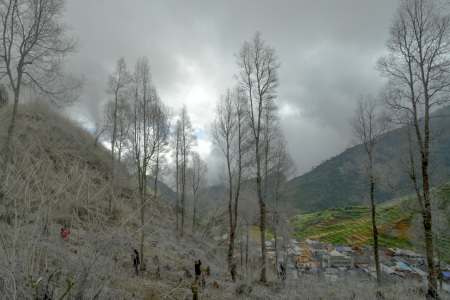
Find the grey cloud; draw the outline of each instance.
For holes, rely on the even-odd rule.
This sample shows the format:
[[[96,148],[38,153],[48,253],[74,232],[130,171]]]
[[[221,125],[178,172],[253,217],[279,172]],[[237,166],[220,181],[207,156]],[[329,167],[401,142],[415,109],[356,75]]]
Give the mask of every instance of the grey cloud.
[[[367,0],[279,1],[262,0],[238,1],[208,1],[204,0],[184,1],[146,1],[78,0],[68,2],[66,17],[68,24],[73,25],[73,33],[79,36],[85,46],[67,64],[73,73],[83,73],[86,80],[85,88],[78,109],[86,118],[97,119],[101,116],[102,104],[108,98],[104,92],[108,74],[114,69],[116,61],[123,55],[131,71],[137,58],[147,54],[151,63],[153,79],[163,101],[177,113],[193,88],[200,86],[206,94],[202,99],[192,100],[186,104],[193,120],[207,132],[214,113],[215,102],[226,90],[234,85],[233,75],[237,72],[234,55],[238,52],[244,41],[250,39],[256,30],[261,31],[268,44],[276,49],[281,65],[278,104],[280,108],[288,105],[299,113],[283,117],[282,122],[292,155],[297,162],[299,173],[303,173],[330,156],[336,155],[350,144],[351,137],[348,122],[354,111],[358,95],[376,93],[382,82],[374,68],[375,60],[385,51],[384,46],[391,20],[397,6],[397,1],[387,0],[371,1]],[[210,175],[220,169],[220,153],[213,149],[205,160],[209,163]]]

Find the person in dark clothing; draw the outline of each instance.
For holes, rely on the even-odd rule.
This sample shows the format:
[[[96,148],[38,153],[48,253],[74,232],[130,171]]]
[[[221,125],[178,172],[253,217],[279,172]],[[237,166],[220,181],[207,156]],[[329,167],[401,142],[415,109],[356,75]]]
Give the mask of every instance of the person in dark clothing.
[[[133,262],[135,270],[135,273],[138,277],[138,266],[140,263],[139,254],[137,250],[135,249],[134,248],[134,253],[132,255]]]
[[[280,274],[282,281],[285,281],[286,277],[286,270],[284,264],[282,264],[284,263],[280,264]]]
[[[201,273],[201,261],[199,260],[198,259],[195,263],[195,279],[194,283],[198,283],[196,282],[200,279]],[[199,284],[200,286],[200,281]]]

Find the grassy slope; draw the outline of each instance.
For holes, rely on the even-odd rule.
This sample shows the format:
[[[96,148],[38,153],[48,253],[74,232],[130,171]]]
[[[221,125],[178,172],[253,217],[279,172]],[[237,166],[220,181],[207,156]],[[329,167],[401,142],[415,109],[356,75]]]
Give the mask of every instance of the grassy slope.
[[[321,212],[299,215],[291,218],[290,222],[295,232],[295,237],[300,238],[318,239],[338,245],[356,245],[360,246],[373,245],[371,210],[369,206],[352,206],[354,207],[334,208]],[[413,249],[417,251],[423,252],[414,239],[414,233],[411,229],[411,223],[414,217],[419,215],[416,206],[415,199],[405,199],[377,206],[377,224],[379,232],[379,246]],[[450,235],[446,235],[440,241],[445,261],[450,261]],[[445,197],[441,207],[443,209],[449,205],[450,193],[450,189],[444,188],[438,192]],[[448,228],[441,233],[449,232],[450,228]]]

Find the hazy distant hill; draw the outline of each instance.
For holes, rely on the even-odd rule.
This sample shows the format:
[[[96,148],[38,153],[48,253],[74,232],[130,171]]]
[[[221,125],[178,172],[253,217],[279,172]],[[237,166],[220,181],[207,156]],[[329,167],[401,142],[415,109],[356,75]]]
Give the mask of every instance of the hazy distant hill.
[[[302,213],[314,212],[328,209],[334,207],[344,207],[365,204],[364,200],[369,190],[365,183],[366,177],[351,168],[356,165],[357,154],[361,146],[357,145],[346,150],[342,153],[326,161],[311,171],[290,181],[288,190],[284,197],[283,202],[297,208],[301,209]],[[388,132],[380,145],[383,152],[378,161],[385,170],[385,179],[390,182],[384,182],[384,186],[376,190],[376,201],[382,203],[395,197],[411,193],[411,181],[401,164],[401,158],[406,156],[407,144],[401,128]],[[433,167],[433,182],[438,185],[450,180],[450,130],[447,124],[450,123],[450,107],[446,107],[433,113],[432,128],[441,131],[432,146],[431,163]]]

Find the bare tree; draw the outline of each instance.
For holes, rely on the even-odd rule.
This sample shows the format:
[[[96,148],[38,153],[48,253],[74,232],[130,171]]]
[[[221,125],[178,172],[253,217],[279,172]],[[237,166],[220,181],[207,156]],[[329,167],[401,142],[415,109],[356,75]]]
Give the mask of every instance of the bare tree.
[[[175,163],[173,174],[174,172],[176,199],[176,205],[175,209],[176,219],[176,229],[179,230],[179,210],[180,204],[179,206],[180,196],[180,174],[181,142],[181,121],[177,119],[176,125],[172,134],[172,146],[174,149],[173,155],[174,159],[174,165]]]
[[[138,186],[140,202],[141,224],[140,233],[141,231],[141,245],[140,247],[142,266],[145,270],[144,250],[145,236],[145,232],[144,228],[146,224],[145,219],[147,203],[149,199],[148,195],[147,180],[147,176],[150,166],[151,160],[155,152],[156,146],[151,125],[153,117],[154,110],[153,110],[155,102],[159,100],[156,90],[151,81],[150,65],[147,57],[139,58],[136,64],[132,83],[133,95],[132,136],[133,156],[135,168],[138,179]]]
[[[6,77],[9,87],[14,92],[13,109],[6,139],[2,151],[4,155],[0,185],[0,201],[3,196],[4,174],[6,174],[11,152],[12,137],[14,132],[18,106],[22,85],[34,90],[36,95],[42,95],[55,104],[70,103],[76,99],[82,82],[81,80],[64,73],[63,68],[64,58],[77,50],[79,43],[77,39],[67,35],[68,26],[60,20],[65,7],[65,0],[44,0],[40,1],[28,0],[0,0],[0,80]]]
[[[287,218],[283,218],[279,208],[280,199],[287,190],[287,181],[294,177],[296,170],[295,165],[291,157],[287,151],[287,145],[283,134],[280,131],[275,139],[276,143],[273,158],[273,165],[270,177],[271,178],[270,183],[272,191],[272,197],[275,202],[274,221],[274,229],[273,227],[274,237],[275,257],[276,265],[278,265],[279,254],[278,251],[278,242],[277,237],[279,228],[283,229],[286,222],[284,220]],[[283,236],[283,247],[287,245],[286,240],[288,236]],[[282,230],[285,232],[290,232],[287,230]],[[286,261],[284,261],[285,265]]]
[[[372,210],[372,220],[374,244],[374,253],[377,278],[377,282],[380,282],[381,278],[381,272],[378,251],[378,233],[376,221],[375,187],[375,186],[379,178],[374,166],[376,157],[378,150],[377,146],[382,139],[388,128],[387,125],[388,124],[387,119],[384,114],[379,111],[379,104],[376,99],[369,97],[365,98],[361,97],[358,101],[357,108],[355,112],[355,115],[350,121],[353,131],[358,143],[362,144],[361,150],[365,152],[366,156],[363,163],[363,168],[369,182],[370,190],[370,199]]]
[[[128,98],[121,98],[118,103],[116,119],[116,132],[115,147],[117,151],[115,155],[117,159],[118,166],[122,160],[125,150],[130,148],[130,139],[131,121],[130,123],[132,113],[131,110],[131,104]]]
[[[193,216],[192,231],[195,235],[195,227],[197,216],[197,205],[200,198],[206,191],[207,181],[206,174],[207,176],[207,167],[205,162],[201,158],[198,152],[192,152],[192,163],[189,169],[189,181],[192,193],[193,203]]]
[[[112,127],[111,130],[111,163],[110,186],[109,209],[109,216],[112,217],[112,204],[114,197],[114,191],[116,167],[115,160],[116,162],[116,153],[115,155],[118,126],[118,113],[120,101],[124,101],[126,98],[128,87],[131,81],[131,77],[127,69],[126,63],[123,57],[118,60],[115,71],[109,76],[107,86],[107,92],[113,95],[113,99],[108,102],[110,114],[111,119],[112,119],[110,123]]]
[[[242,183],[245,178],[244,169],[248,161],[245,159],[249,149],[249,134],[245,111],[246,105],[245,98],[241,90],[237,88],[232,91],[228,90],[226,95],[221,97],[217,104],[216,113],[216,118],[212,125],[212,140],[221,150],[226,160],[226,178],[228,194],[229,233],[230,239],[228,253],[228,268],[232,275],[232,279],[235,280],[235,271],[233,263],[236,230],[238,218],[240,192]]]
[[[177,228],[178,226],[178,196],[180,196],[181,204],[181,236],[184,232],[184,219],[186,211],[187,181],[187,171],[189,159],[192,148],[197,143],[197,138],[194,133],[192,126],[191,120],[187,112],[186,105],[183,104],[175,129],[174,140],[173,142],[175,147],[175,176],[177,196]]]
[[[245,94],[248,102],[248,117],[253,140],[253,144],[255,156],[256,181],[260,212],[261,248],[261,267],[260,282],[266,282],[266,258],[265,235],[266,226],[265,222],[266,216],[266,195],[263,191],[262,177],[263,179],[264,156],[262,143],[264,127],[264,110],[274,108],[273,101],[276,96],[276,90],[279,84],[278,71],[280,65],[274,49],[266,44],[262,38],[260,32],[256,32],[251,41],[246,41],[236,56],[237,60],[237,64],[240,70],[237,76],[238,83]]]
[[[431,128],[430,123],[430,111],[448,102],[448,95],[450,83],[450,61],[448,55],[450,51],[449,35],[450,31],[450,19],[448,15],[442,15],[443,10],[438,1],[428,0],[402,0],[390,29],[390,37],[386,44],[389,54],[380,58],[377,63],[377,68],[383,77],[389,79],[386,96],[386,102],[394,110],[398,112],[398,121],[409,124],[414,133],[414,143],[418,146],[420,159],[420,174],[416,172],[411,174],[418,200],[421,206],[426,243],[427,263],[429,271],[428,291],[427,298],[438,298],[436,272],[434,262],[432,227],[432,214],[430,202],[430,183],[429,179],[430,143]]]
[[[170,123],[171,113],[169,109],[157,98],[155,102],[154,107],[153,120],[151,124],[154,137],[155,150],[155,154],[152,160],[151,173],[154,178],[154,182],[153,186],[154,190],[154,195],[155,201],[158,196],[158,185],[161,174],[164,174],[167,168],[167,162],[165,158],[165,154],[167,153],[167,149],[170,131]]]

